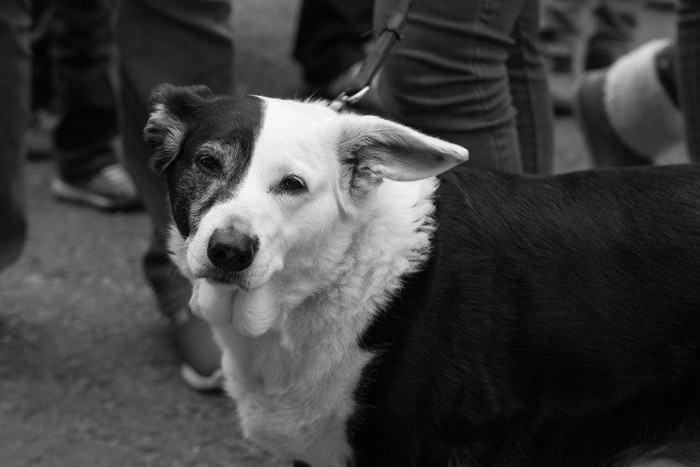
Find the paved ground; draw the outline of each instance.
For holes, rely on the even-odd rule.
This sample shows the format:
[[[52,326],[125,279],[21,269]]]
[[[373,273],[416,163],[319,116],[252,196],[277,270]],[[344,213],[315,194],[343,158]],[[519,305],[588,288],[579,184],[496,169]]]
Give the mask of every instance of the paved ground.
[[[140,272],[140,257],[145,248],[149,223],[143,214],[108,215],[53,202],[47,189],[53,168],[49,162],[28,164],[28,207],[32,229],[23,259],[3,275],[0,285],[0,467],[29,466],[240,466],[276,465],[262,453],[242,440],[233,413],[233,403],[224,397],[204,396],[186,389],[179,381],[165,321],[156,313],[154,301]],[[288,97],[299,89],[298,72],[288,57],[298,0],[285,2],[270,0],[235,1],[238,42],[237,66],[241,91]],[[588,160],[573,121],[560,118],[556,123],[559,171],[587,167]],[[670,34],[672,16],[646,13],[641,38]]]

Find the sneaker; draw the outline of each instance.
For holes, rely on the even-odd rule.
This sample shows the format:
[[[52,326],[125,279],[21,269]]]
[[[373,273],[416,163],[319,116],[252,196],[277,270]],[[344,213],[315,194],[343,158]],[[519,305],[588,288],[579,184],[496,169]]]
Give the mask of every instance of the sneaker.
[[[606,76],[606,71],[601,70],[586,74],[579,81],[574,92],[574,112],[583,135],[587,147],[596,167],[613,167],[649,165],[649,160],[638,154],[626,145],[619,137],[611,125],[605,110],[604,91]]]
[[[51,181],[51,192],[56,199],[67,202],[81,204],[108,211],[123,210],[132,210],[140,207],[141,203],[134,184],[131,178],[119,164],[113,164],[105,167],[93,175],[83,180],[75,181],[69,181],[57,176]]]
[[[224,379],[220,364],[221,360],[221,351],[214,340],[210,327],[206,322],[192,314],[188,307],[184,307],[174,320],[174,328],[173,337],[176,350],[181,360],[180,369],[180,374],[185,384],[196,391],[205,392],[217,392],[223,389]]]

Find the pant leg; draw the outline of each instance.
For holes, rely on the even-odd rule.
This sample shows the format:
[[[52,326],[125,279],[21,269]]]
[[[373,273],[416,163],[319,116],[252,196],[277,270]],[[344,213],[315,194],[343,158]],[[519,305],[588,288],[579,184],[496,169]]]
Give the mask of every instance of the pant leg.
[[[548,53],[553,59],[563,63],[554,63],[555,68],[568,69],[578,72],[579,68],[592,69],[602,68],[609,65],[631,48],[636,32],[638,15],[641,2],[637,0],[544,0],[541,7],[542,21],[542,39],[546,41]],[[579,57],[578,51],[582,46],[580,41],[588,39],[586,56]],[[584,63],[566,63],[572,59],[586,62]]]
[[[334,78],[364,58],[364,43],[371,38],[372,26],[373,0],[304,0],[301,7],[293,57],[302,65],[305,79],[308,83],[323,83]]]
[[[631,50],[637,30],[638,17],[641,6],[641,0],[603,0],[593,11],[593,31],[588,43],[588,53],[586,59],[585,68],[590,70],[607,67],[620,57]]]
[[[548,87],[546,72],[540,51],[538,37],[539,29],[539,8],[537,0],[527,0],[516,23],[512,35],[514,42],[510,52],[507,64],[509,83],[514,106],[516,110],[516,125],[524,173],[537,174],[548,174],[553,172],[554,143],[552,105]]]
[[[125,165],[135,182],[153,224],[152,242],[144,260],[145,271],[157,297],[161,311],[168,316],[174,316],[187,302],[190,295],[190,284],[176,272],[167,256],[166,237],[170,222],[170,213],[167,205],[164,185],[161,179],[147,167],[151,149],[144,143],[142,133],[148,117],[148,99],[152,89],[161,82],[181,85],[206,84],[216,93],[229,94],[233,92],[233,40],[231,18],[231,3],[227,0],[122,0],[117,26],[117,37],[119,56],[121,127],[124,147]]]
[[[378,88],[383,103],[393,118],[433,135],[466,147],[470,152],[469,167],[517,172],[523,171],[516,124],[516,112],[512,102],[506,63],[514,42],[511,35],[526,0],[434,0],[415,3],[402,32],[403,39],[393,50],[384,66]],[[375,28],[383,22],[397,2],[393,0],[377,0],[375,12]]]
[[[31,59],[29,36],[31,21],[29,0],[1,0],[0,5],[0,271],[18,257],[25,239],[26,225],[23,197],[23,181],[24,135],[29,116],[29,99]]]
[[[52,0],[54,11],[51,30],[51,51],[57,95],[61,116],[55,132],[58,171],[64,179],[77,179],[93,174],[106,166],[117,162],[112,147],[112,142],[117,133],[116,101],[115,96],[115,55],[113,21],[115,6],[114,0]]]
[[[695,163],[700,163],[700,3],[696,0],[680,0],[678,14],[678,36],[677,40],[678,54],[678,85],[681,105],[685,119],[686,139],[691,160]]]
[[[579,37],[585,32],[585,16],[590,11],[592,2],[591,0],[543,0],[541,4],[541,29],[544,35],[555,37],[564,41],[572,42]]]

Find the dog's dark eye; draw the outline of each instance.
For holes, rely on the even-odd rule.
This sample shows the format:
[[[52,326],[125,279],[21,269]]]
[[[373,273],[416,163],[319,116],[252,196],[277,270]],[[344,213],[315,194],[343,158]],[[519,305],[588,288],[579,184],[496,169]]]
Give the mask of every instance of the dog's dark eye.
[[[297,193],[303,191],[307,189],[306,185],[303,179],[295,175],[285,176],[280,182],[279,185],[280,190],[286,192],[293,193]]]
[[[198,166],[207,172],[216,172],[220,171],[221,167],[219,161],[214,157],[210,155],[203,155],[198,158],[196,162]]]

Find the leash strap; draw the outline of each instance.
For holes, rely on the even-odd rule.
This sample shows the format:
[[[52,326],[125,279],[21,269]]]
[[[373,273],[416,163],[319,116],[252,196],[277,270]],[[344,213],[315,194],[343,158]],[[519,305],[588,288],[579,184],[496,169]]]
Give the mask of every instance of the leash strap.
[[[353,104],[360,100],[369,90],[371,82],[385,61],[394,44],[401,39],[400,31],[404,24],[414,0],[402,0],[386,22],[375,43],[368,55],[363,62],[358,73],[351,79],[345,90],[338,95],[333,101],[328,104],[332,109],[339,111],[348,104]]]

